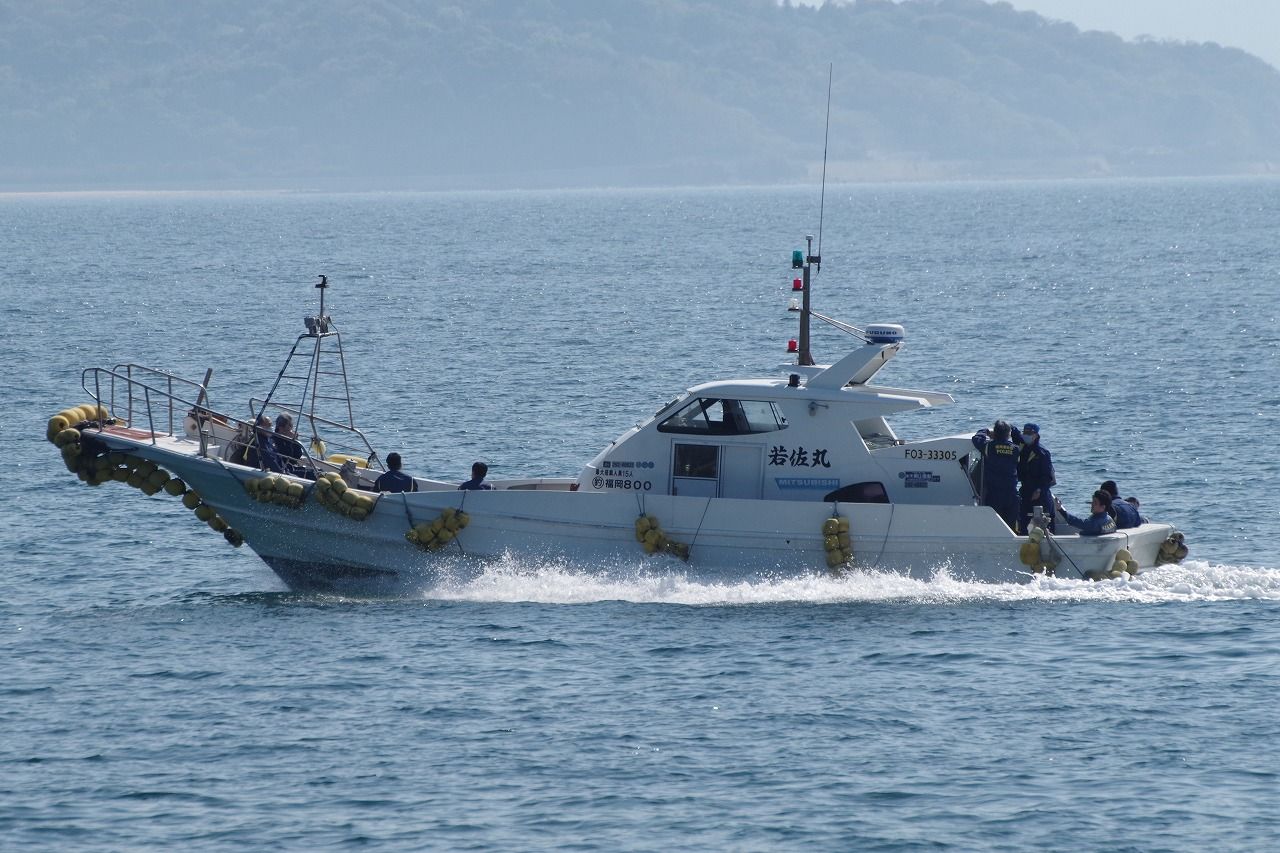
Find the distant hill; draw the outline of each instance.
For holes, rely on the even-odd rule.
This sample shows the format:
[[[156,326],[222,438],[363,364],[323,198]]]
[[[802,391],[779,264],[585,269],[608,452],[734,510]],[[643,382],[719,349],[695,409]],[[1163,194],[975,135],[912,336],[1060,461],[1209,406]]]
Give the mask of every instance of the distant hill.
[[[294,0],[41,0],[0,0],[0,189],[79,187],[222,187],[413,188],[777,182],[809,179],[820,163],[828,62],[834,65],[830,150],[833,176],[851,178],[939,178],[964,176],[1248,173],[1280,169],[1280,72],[1253,56],[1217,45],[1124,40],[978,0],[871,0],[813,8],[763,0],[351,0],[333,4]]]

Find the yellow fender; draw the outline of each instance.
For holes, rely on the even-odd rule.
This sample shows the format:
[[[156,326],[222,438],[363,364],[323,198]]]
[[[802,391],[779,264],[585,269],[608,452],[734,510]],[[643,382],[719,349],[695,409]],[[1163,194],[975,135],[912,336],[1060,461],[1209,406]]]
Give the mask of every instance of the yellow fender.
[[[368,468],[368,463],[366,458],[351,454],[346,454],[336,453],[324,457],[324,461],[335,465],[341,467],[345,462],[350,461],[360,468]]]
[[[363,521],[371,514],[376,506],[378,498],[362,494],[349,488],[336,472],[326,472],[317,478],[314,495],[319,504],[329,510],[357,521]]]
[[[429,521],[422,521],[412,526],[404,535],[407,541],[427,551],[436,551],[455,539],[458,533],[469,524],[469,517],[464,511],[445,508],[440,515]]]
[[[645,514],[638,517],[635,523],[636,538],[641,544],[645,554],[666,553],[685,561],[689,560],[690,545],[670,539],[662,530],[660,523],[657,517],[650,514]]]
[[[826,561],[828,568],[834,572],[851,561],[852,556],[849,518],[833,514],[831,517],[824,519],[822,526],[823,543],[826,554]]]

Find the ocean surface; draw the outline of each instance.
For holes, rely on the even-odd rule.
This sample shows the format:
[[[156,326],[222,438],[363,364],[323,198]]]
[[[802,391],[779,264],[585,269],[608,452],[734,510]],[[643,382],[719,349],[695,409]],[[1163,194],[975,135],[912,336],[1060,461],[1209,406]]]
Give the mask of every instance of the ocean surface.
[[[0,443],[11,467],[0,492],[0,848],[7,850],[434,850],[1247,851],[1276,849],[1280,812],[1280,180],[827,186],[815,308],[851,322],[903,322],[908,340],[883,381],[951,393],[958,403],[893,421],[906,438],[971,431],[997,418],[1038,422],[1055,459],[1062,501],[1081,510],[1104,478],[1186,533],[1191,558],[1128,581],[980,585],[940,573],[928,583],[873,572],[721,585],[698,584],[640,558],[631,568],[497,561],[474,583],[442,586],[412,600],[352,600],[290,594],[248,549],[235,550],[170,500],[111,485],[91,491],[68,474],[43,432],[51,414],[86,400],[80,370],[134,361],[198,379],[211,367],[213,404],[238,414],[271,386],[326,273],[328,309],[343,332],[358,421],[383,455],[397,449],[413,473],[463,481],[474,458],[488,460],[494,476],[574,475],[599,448],[693,382],[773,372],[792,336],[790,251],[819,230],[818,188],[438,194],[117,194],[0,196]],[[842,356],[848,342],[819,323],[813,348],[820,362]]]

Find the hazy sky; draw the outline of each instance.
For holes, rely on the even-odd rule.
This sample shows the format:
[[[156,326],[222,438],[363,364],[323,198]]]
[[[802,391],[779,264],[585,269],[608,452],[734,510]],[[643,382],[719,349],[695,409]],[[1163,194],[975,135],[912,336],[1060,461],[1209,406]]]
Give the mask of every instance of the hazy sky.
[[[1211,41],[1227,46],[1242,48],[1280,69],[1280,0],[1008,0],[1017,9],[1033,11],[1050,18],[1069,21],[1081,28],[1111,31],[1129,39],[1139,35],[1200,42]]]

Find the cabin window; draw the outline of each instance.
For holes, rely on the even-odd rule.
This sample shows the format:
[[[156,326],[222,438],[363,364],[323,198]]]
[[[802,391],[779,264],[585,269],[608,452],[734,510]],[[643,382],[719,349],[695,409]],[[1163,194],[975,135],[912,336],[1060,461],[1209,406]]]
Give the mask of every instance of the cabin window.
[[[678,477],[717,479],[718,475],[718,459],[719,447],[715,445],[674,444],[674,474]]]
[[[845,486],[826,495],[824,500],[828,502],[867,503],[891,503],[885,488],[881,482],[871,481]]]
[[[713,398],[694,398],[657,426],[658,431],[668,433],[712,435],[740,435],[770,432],[785,428],[786,422],[773,403],[765,401],[740,400]]]
[[[876,449],[901,445],[902,441],[897,438],[888,424],[882,416],[854,422],[861,438],[869,449]]]

